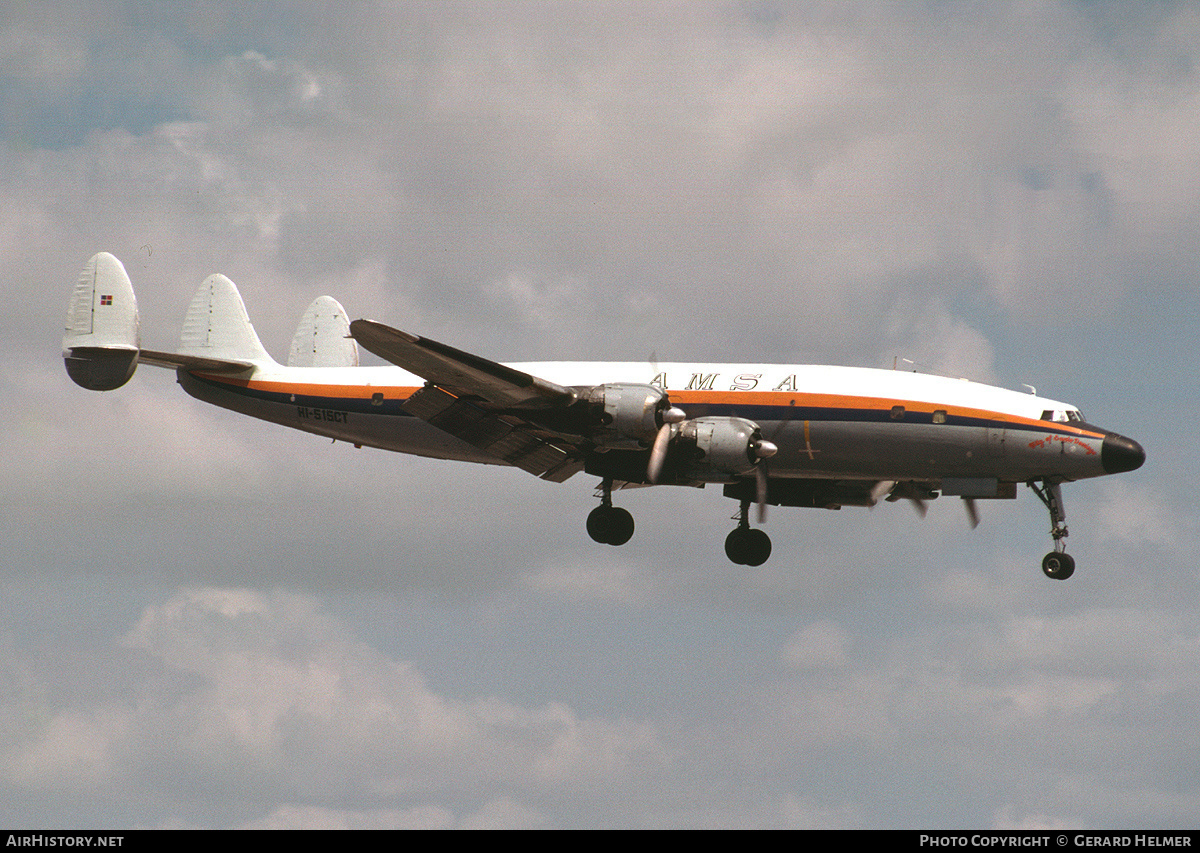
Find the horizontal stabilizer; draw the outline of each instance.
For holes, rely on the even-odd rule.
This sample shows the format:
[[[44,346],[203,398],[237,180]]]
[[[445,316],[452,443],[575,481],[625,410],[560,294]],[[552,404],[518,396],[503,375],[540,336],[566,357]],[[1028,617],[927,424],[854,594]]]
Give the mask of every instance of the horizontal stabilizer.
[[[273,364],[273,360],[263,347],[250,321],[241,296],[233,282],[223,275],[215,274],[208,277],[196,292],[186,314],[181,337],[180,354],[221,361],[240,361]]]
[[[409,334],[374,321],[359,319],[350,324],[351,333],[362,346],[374,354],[423,378],[430,383],[446,389],[458,396],[477,397],[498,408],[543,408],[568,404],[575,400],[575,393],[567,388],[489,360],[453,348],[435,341]]]
[[[342,305],[330,296],[321,296],[312,302],[304,314],[293,338],[289,352],[288,365],[299,367],[353,367],[359,364],[358,346],[351,336],[348,317]]]
[[[70,301],[62,347],[65,365],[70,378],[81,386],[93,390],[112,390],[125,384],[135,373],[140,343],[137,303],[131,282],[121,262],[110,253],[99,253],[91,258],[79,276]]]
[[[248,361],[217,359],[174,353],[147,350],[143,349],[139,355],[139,363],[174,369],[183,369],[198,372],[217,374],[233,374],[254,370],[255,364]]]

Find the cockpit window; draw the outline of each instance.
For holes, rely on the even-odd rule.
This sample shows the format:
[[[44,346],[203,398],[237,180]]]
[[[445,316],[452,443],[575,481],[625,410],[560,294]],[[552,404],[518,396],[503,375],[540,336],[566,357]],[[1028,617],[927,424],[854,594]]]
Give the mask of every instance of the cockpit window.
[[[1044,410],[1041,416],[1042,420],[1057,422],[1083,422],[1083,418],[1082,413],[1078,410]]]

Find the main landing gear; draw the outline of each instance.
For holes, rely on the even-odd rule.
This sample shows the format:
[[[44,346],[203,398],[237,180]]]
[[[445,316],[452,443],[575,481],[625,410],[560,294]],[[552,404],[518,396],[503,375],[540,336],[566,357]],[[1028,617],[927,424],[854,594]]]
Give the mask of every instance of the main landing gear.
[[[619,546],[628,542],[632,536],[635,528],[633,517],[627,510],[613,506],[611,496],[612,482],[611,478],[606,478],[601,485],[602,493],[602,504],[594,509],[588,516],[586,525],[589,536],[598,543]]]
[[[1027,484],[1048,509],[1052,525],[1051,534],[1054,541],[1054,550],[1044,556],[1042,563],[1042,569],[1046,576],[1052,579],[1065,580],[1071,577],[1075,569],[1075,561],[1065,550],[1065,539],[1068,535],[1060,485],[1050,481],[1043,481],[1041,487],[1033,480]]]
[[[725,551],[729,559],[737,565],[758,566],[766,562],[772,552],[772,543],[766,532],[760,529],[750,528],[748,515],[750,502],[747,498],[741,501],[738,516],[738,525],[727,537],[725,543]]]
[[[602,503],[588,514],[586,526],[589,536],[598,543],[619,546],[628,542],[632,537],[635,525],[632,515],[626,510],[612,505],[612,480],[605,478],[600,487]],[[739,523],[725,540],[725,552],[731,561],[740,565],[759,566],[766,562],[772,552],[772,542],[764,530],[751,528],[749,524],[749,500],[742,500],[739,512],[735,517]]]

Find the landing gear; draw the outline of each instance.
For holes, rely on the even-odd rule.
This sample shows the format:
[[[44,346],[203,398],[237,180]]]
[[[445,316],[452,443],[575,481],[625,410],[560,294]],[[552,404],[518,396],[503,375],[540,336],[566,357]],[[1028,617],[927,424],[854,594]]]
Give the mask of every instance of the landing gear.
[[[586,525],[589,536],[598,543],[619,546],[628,542],[632,537],[635,527],[634,519],[627,510],[613,506],[611,498],[612,479],[606,478],[601,485],[602,493],[602,504],[594,509],[588,516]]]
[[[600,506],[591,511],[587,519],[587,530],[590,537],[596,542],[617,546],[622,545],[629,541],[633,534],[635,525],[631,514],[626,509],[609,506]]]
[[[744,528],[738,527],[727,536],[725,543],[725,550],[729,559],[736,564],[751,566],[759,566],[766,562],[770,555],[772,548],[772,544],[768,535],[760,529]]]
[[[1054,541],[1054,550],[1044,556],[1041,568],[1047,577],[1059,580],[1065,580],[1071,577],[1075,569],[1075,560],[1065,552],[1065,539],[1069,534],[1066,526],[1060,484],[1046,480],[1041,487],[1033,480],[1027,484],[1049,510],[1052,525],[1051,534]]]
[[[749,528],[748,513],[750,502],[743,499],[738,517],[739,524],[727,537],[725,543],[725,551],[729,559],[736,564],[751,566],[759,566],[766,562],[771,553],[772,545],[770,538],[762,529]]]
[[[1043,558],[1042,569],[1047,577],[1059,580],[1065,580],[1071,577],[1075,568],[1075,561],[1070,555],[1064,552],[1050,552]]]

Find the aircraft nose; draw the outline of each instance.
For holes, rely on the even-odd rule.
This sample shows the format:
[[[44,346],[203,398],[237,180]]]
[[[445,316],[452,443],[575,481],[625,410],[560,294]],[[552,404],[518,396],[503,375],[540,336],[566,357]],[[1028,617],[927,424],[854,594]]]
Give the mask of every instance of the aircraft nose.
[[[1143,465],[1145,458],[1145,451],[1138,442],[1115,433],[1107,433],[1103,440],[1101,450],[1101,465],[1108,474],[1112,474],[1135,470]]]

